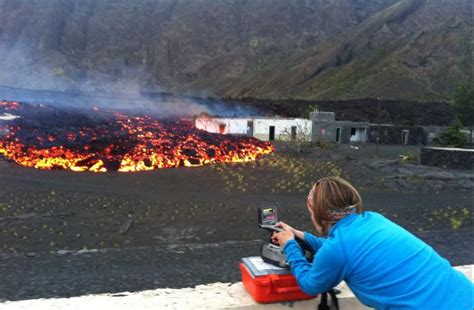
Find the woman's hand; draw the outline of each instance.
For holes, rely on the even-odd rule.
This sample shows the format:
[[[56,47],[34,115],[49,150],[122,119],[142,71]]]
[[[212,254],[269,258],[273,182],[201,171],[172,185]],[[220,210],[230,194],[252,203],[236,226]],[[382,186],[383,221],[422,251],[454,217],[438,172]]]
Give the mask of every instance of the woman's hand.
[[[280,227],[284,229],[285,230],[291,230],[296,238],[301,239],[299,240],[304,240],[304,232],[296,229],[287,224],[283,222],[280,222],[275,225],[278,227]]]
[[[290,240],[295,239],[295,235],[291,229],[291,227],[287,225],[287,227],[283,227],[282,225],[283,231],[278,233],[277,232],[273,232],[272,238],[272,242],[277,243],[282,247]]]
[[[289,225],[281,221],[277,223],[276,226],[279,227],[280,227],[285,230],[289,230],[294,231],[295,229]]]

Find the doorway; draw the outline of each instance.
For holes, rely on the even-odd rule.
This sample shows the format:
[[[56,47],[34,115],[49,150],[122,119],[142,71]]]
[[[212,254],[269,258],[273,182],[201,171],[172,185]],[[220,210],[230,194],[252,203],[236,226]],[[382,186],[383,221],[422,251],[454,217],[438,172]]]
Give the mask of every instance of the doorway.
[[[291,129],[291,140],[293,141],[297,139],[297,128],[296,126],[292,126]]]
[[[219,132],[220,134],[224,134],[225,133],[226,125],[227,124],[219,124]]]
[[[402,133],[402,144],[407,145],[409,142],[409,130],[403,130]]]
[[[248,122],[247,120],[247,135],[252,137],[253,135],[253,121],[249,120]]]
[[[275,137],[275,126],[269,126],[269,141],[274,141]]]

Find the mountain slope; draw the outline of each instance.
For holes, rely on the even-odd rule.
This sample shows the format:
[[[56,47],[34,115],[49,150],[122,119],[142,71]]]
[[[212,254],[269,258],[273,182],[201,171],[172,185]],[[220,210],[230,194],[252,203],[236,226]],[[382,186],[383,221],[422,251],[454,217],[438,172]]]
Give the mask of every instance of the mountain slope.
[[[266,71],[242,76],[239,80],[220,83],[222,95],[275,98],[330,99],[376,98],[380,96],[386,99],[439,100],[453,91],[460,82],[472,78],[472,27],[468,2],[448,3],[440,4],[434,1],[408,0],[399,2],[372,16],[342,37],[326,42],[319,47],[273,67]]]
[[[46,89],[119,90],[163,90],[203,96],[320,99],[340,99],[378,97],[397,99],[436,100],[449,94],[459,82],[472,77],[472,4],[467,0],[444,1],[432,0],[335,0],[330,2],[323,0],[221,0],[145,0],[135,1],[117,0],[112,2],[103,0],[0,0],[0,80],[0,84]]]

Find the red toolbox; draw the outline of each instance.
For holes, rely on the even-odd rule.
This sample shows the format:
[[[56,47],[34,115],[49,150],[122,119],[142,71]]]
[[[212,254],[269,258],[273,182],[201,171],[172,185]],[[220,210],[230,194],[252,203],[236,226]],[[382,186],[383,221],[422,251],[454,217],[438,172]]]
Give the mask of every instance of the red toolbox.
[[[294,276],[291,274],[289,269],[281,268],[266,263],[259,257],[248,257],[242,259],[240,266],[242,277],[242,281],[244,286],[248,292],[254,299],[257,303],[270,303],[288,301],[305,300],[315,298],[316,296],[307,295],[300,289]]]

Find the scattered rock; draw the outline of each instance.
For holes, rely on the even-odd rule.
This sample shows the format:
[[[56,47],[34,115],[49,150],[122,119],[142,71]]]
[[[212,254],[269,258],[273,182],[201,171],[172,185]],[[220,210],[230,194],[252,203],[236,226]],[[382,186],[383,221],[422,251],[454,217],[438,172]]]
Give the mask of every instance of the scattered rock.
[[[431,189],[428,183],[424,183],[420,185],[418,189],[422,191],[431,191]]]
[[[370,168],[375,169],[379,169],[383,167],[396,165],[397,164],[399,163],[399,160],[379,160],[375,161],[367,163],[367,166]]]
[[[133,218],[131,217],[129,217],[122,225],[119,231],[122,235],[123,234],[127,233],[130,228],[133,221]]]
[[[393,173],[395,170],[393,166],[387,166],[380,169],[380,171],[384,173],[389,174]]]
[[[451,180],[455,178],[454,174],[444,171],[429,171],[419,174],[418,176],[425,179],[442,180],[446,181]]]
[[[17,216],[16,215],[16,219],[20,220],[24,220],[38,217],[39,216],[35,213],[30,213],[26,214],[21,214]]]
[[[410,189],[411,187],[411,185],[404,179],[397,179],[396,182],[399,186],[406,189]]]
[[[469,180],[467,180],[461,179],[457,181],[457,186],[463,189],[473,190],[474,188],[474,182]]]
[[[24,255],[27,257],[35,257],[38,255],[36,253],[32,252],[28,252]]]
[[[464,179],[474,181],[474,173],[469,173],[471,174],[465,173],[460,173],[456,175],[456,178],[459,179]]]
[[[438,190],[442,190],[445,186],[445,182],[437,180],[433,180],[435,181],[430,181],[428,184],[429,188],[436,191]]]
[[[55,253],[57,253],[57,255],[65,255],[69,253],[69,251],[67,250],[59,250]]]
[[[89,253],[95,253],[100,252],[96,249],[82,249],[78,251],[73,255],[79,255]]]
[[[210,230],[206,232],[207,235],[211,235],[215,233],[216,231],[216,229],[212,228]]]
[[[416,173],[414,170],[405,168],[398,168],[397,170],[400,174],[408,176],[412,176],[417,174]]]

